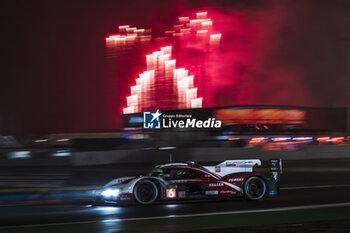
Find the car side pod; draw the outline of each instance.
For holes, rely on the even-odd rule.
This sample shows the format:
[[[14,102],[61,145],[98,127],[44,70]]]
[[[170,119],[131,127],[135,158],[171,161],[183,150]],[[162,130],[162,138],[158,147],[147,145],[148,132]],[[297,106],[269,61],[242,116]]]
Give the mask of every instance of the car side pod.
[[[282,173],[282,159],[270,159],[270,175],[267,179],[268,192],[268,196],[277,196],[279,193],[279,184],[278,186],[280,176]]]

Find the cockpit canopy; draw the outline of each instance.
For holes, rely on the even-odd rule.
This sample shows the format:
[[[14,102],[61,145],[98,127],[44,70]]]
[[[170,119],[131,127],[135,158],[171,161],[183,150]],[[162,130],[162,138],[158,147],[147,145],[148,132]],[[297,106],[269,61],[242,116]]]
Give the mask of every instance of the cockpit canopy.
[[[151,176],[160,177],[160,178],[172,180],[173,179],[201,179],[210,177],[210,174],[201,171],[190,167],[169,166],[168,167],[164,167],[160,168],[161,167],[156,167],[153,169],[151,171],[148,175]]]

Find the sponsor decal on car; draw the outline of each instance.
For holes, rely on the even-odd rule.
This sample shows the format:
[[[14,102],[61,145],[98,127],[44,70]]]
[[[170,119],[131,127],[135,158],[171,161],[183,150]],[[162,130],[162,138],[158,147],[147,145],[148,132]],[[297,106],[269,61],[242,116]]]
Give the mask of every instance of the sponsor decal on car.
[[[227,190],[222,190],[221,189],[220,194],[236,194],[236,192],[235,191]]]
[[[131,200],[132,199],[130,195],[126,194],[122,195],[121,194],[120,200]]]
[[[208,190],[210,191],[205,191],[205,195],[218,195],[218,190]]]
[[[181,198],[185,198],[186,196],[186,191],[178,191],[178,197]]]
[[[200,179],[181,179],[177,180],[170,180],[167,182],[172,183],[187,183],[194,182],[203,181]]]
[[[220,183],[211,183],[210,182],[209,187],[215,187],[224,186],[224,184]]]
[[[234,182],[243,181],[243,178],[231,178],[230,177],[229,182]]]

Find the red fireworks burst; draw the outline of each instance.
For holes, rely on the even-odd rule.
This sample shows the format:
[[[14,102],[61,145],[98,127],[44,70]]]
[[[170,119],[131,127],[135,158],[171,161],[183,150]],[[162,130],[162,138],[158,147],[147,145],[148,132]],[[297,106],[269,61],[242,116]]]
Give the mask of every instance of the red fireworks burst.
[[[135,85],[130,87],[130,96],[126,97],[127,107],[123,108],[123,113],[127,114],[149,110],[160,109],[160,110],[194,108],[201,108],[203,104],[203,97],[198,97],[198,89],[194,83],[194,74],[191,75],[189,70],[184,67],[177,67],[174,50],[175,44],[162,47],[158,50],[146,55],[146,70],[139,75],[135,80]],[[214,22],[209,18],[207,18],[207,12],[198,12],[195,19],[191,19],[187,16],[178,18],[179,24],[173,26],[174,30],[165,31],[168,41],[180,40],[180,41],[191,41],[191,45],[210,49],[215,48],[220,44],[221,34],[214,33],[212,27]],[[127,25],[123,25],[118,27],[120,34],[111,35],[106,38],[107,47],[112,48],[121,48],[127,46],[132,46],[138,43],[152,40],[151,29],[139,29]]]

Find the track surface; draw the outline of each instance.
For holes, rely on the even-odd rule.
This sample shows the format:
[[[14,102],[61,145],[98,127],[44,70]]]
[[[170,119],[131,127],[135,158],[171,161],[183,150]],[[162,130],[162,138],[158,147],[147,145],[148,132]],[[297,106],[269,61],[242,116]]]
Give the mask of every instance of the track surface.
[[[128,206],[106,207],[91,207],[84,205],[31,205],[1,206],[0,211],[0,225],[5,226],[12,226],[42,224],[82,222],[95,222],[107,220],[118,220],[140,218],[150,218],[162,216],[181,215],[191,215],[222,212],[226,211],[257,210],[284,207],[316,205],[339,203],[350,203],[350,172],[347,165],[340,161],[337,167],[338,162],[333,162],[332,168],[322,167],[313,163],[307,164],[307,167],[295,169],[287,169],[283,175],[281,181],[281,192],[279,197],[273,198],[267,198],[261,201],[248,201],[241,199],[237,199],[230,201],[206,202],[196,203],[174,204],[164,204],[145,206]]]
[[[93,221],[113,219],[121,219],[153,217],[175,215],[182,215],[240,210],[252,210],[292,206],[312,205],[334,203],[350,202],[350,186],[348,187],[300,189],[296,190],[281,190],[281,197],[266,199],[263,201],[256,202],[240,200],[214,202],[204,203],[170,204],[146,206],[103,207],[94,207],[67,205],[15,206],[9,207],[1,207],[2,216],[0,221],[1,225],[22,225],[37,224],[70,222]]]

